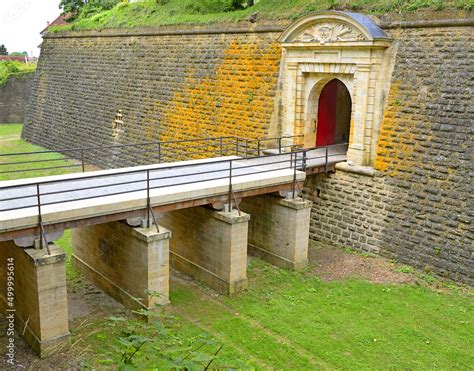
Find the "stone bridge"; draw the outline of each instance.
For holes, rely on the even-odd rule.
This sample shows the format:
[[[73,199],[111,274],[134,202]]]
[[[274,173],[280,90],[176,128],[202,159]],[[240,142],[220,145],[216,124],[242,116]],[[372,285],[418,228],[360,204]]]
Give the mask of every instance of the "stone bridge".
[[[69,333],[65,268],[66,254],[53,243],[66,229],[73,228],[73,265],[98,287],[130,309],[152,309],[168,303],[170,265],[224,294],[234,294],[247,286],[247,250],[280,267],[300,270],[307,264],[307,256],[311,202],[298,197],[307,173],[331,171],[337,162],[345,161],[346,146],[335,146],[248,158],[230,156],[133,167],[0,182],[0,273],[6,280],[8,273],[7,258],[13,258],[15,273],[15,292],[2,286],[0,293],[2,306],[15,311],[17,326],[21,328],[28,343],[43,357],[67,339]]]

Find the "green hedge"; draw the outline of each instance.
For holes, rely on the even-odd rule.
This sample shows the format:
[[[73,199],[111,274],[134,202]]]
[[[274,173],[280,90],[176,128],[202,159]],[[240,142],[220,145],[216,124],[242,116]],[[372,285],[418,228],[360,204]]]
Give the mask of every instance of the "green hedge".
[[[7,83],[10,76],[21,77],[26,74],[34,72],[36,69],[36,64],[32,63],[27,64],[16,61],[0,61],[0,86],[4,86]]]

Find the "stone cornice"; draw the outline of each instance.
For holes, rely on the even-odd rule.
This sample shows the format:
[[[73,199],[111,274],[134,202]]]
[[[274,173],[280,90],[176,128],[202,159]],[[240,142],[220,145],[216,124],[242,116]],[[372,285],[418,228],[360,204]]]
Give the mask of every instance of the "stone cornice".
[[[175,26],[170,26],[139,28],[108,29],[100,30],[68,31],[49,32],[43,35],[43,39],[78,38],[111,37],[159,36],[221,34],[264,33],[281,33],[286,29],[286,25],[280,23],[275,25],[240,26],[218,25],[192,25],[181,25],[179,28]],[[446,19],[411,21],[386,21],[379,23],[380,28],[385,29],[408,28],[458,27],[474,27],[474,18],[463,18],[461,19]]]

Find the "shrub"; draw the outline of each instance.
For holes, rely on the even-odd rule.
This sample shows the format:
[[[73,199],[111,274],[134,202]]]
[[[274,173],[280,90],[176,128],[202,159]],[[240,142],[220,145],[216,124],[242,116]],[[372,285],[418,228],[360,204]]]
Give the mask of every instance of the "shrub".
[[[34,71],[36,67],[36,64],[27,64],[15,61],[0,61],[0,87],[6,84],[10,76],[13,75],[21,76],[22,74]]]
[[[203,14],[216,13],[229,12],[237,10],[244,8],[243,1],[239,0],[197,0],[187,5],[186,10],[191,13],[198,14]]]

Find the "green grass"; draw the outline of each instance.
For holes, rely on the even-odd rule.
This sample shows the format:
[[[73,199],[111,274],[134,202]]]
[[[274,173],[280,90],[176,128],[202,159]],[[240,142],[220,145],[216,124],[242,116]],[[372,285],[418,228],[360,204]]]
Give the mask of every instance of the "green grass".
[[[73,167],[47,170],[46,168],[78,165],[78,161],[66,159],[63,155],[56,153],[49,153],[45,154],[37,154],[13,156],[0,156],[0,181],[21,178],[56,175],[81,171],[81,167],[77,166]],[[22,124],[0,124],[0,155],[3,154],[42,151],[46,149],[26,142],[20,139]],[[44,161],[46,162],[23,164],[18,164],[19,162],[34,161]],[[14,173],[6,173],[18,170],[29,170],[24,172]],[[10,165],[1,165],[8,163]]]
[[[445,9],[463,9],[468,10],[473,9],[474,0],[339,0],[263,0],[257,1],[254,7],[236,11],[226,12],[221,11],[230,0],[171,0],[162,5],[158,4],[155,0],[147,0],[139,3],[132,3],[122,2],[112,9],[91,16],[87,18],[79,19],[67,26],[52,27],[50,31],[96,29],[184,24],[200,24],[220,22],[235,22],[245,20],[254,12],[258,12],[259,19],[294,19],[311,12],[332,9],[339,9],[369,13],[404,12],[412,12],[422,9],[440,10]]]
[[[20,77],[35,71],[36,69],[36,63],[31,63],[27,64],[16,61],[0,61],[0,87],[6,84],[8,80],[11,76]]]
[[[22,125],[23,124],[0,124],[0,140],[5,139],[4,137],[6,136],[17,135],[21,135]],[[3,148],[7,148],[2,144],[1,148],[2,148],[2,153],[4,153]]]
[[[194,357],[194,366],[204,367],[211,355],[223,344],[222,350],[213,362],[214,367],[236,367],[291,369],[446,369],[469,370],[474,362],[474,342],[472,336],[474,320],[472,294],[446,289],[440,292],[423,285],[381,285],[353,279],[335,282],[324,282],[312,274],[292,272],[276,268],[258,259],[252,259],[248,272],[250,281],[249,290],[235,297],[215,297],[210,290],[172,279],[170,299],[172,303],[157,320],[149,325],[130,316],[95,321],[94,326],[95,332],[90,335],[86,333],[73,333],[76,339],[83,338],[83,346],[89,346],[92,350],[87,357],[87,367],[118,365],[122,356],[124,340],[138,334],[148,340],[132,359],[133,363],[143,368],[167,369],[182,366],[180,362],[183,358]]]
[[[374,284],[358,279],[328,282],[322,281],[308,269],[303,272],[293,272],[276,268],[258,259],[251,259],[248,270],[249,288],[243,293],[234,297],[217,296],[204,287],[173,278],[170,288],[170,299],[172,304],[163,309],[158,319],[149,324],[138,319],[132,314],[93,320],[71,329],[74,351],[63,354],[85,367],[100,368],[116,366],[136,350],[133,342],[145,342],[129,362],[140,368],[173,369],[203,369],[212,359],[212,367],[232,368],[329,369],[445,369],[469,370],[474,362],[474,304],[472,291],[453,285],[437,290],[435,278],[417,280],[416,284]],[[10,136],[19,134],[22,125],[0,125],[0,144],[3,152],[38,148],[19,140],[5,141]],[[69,285],[83,278],[70,267],[71,235],[68,230],[56,243],[67,252],[67,276]],[[413,270],[402,265],[399,270],[411,275]]]

